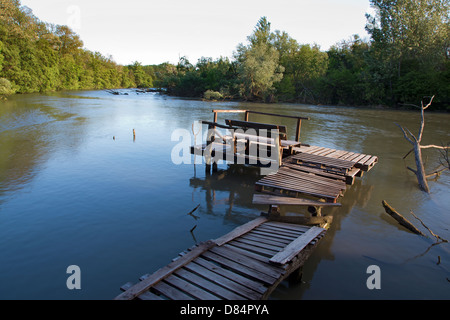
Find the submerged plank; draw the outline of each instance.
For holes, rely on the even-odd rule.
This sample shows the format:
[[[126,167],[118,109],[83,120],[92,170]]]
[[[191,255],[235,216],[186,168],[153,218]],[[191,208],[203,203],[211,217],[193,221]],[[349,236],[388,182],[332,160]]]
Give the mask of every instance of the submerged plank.
[[[256,204],[282,205],[288,205],[295,206],[293,205],[304,206],[341,206],[341,203],[329,203],[312,200],[308,199],[288,197],[270,195],[266,194],[254,194],[253,199],[253,203]]]

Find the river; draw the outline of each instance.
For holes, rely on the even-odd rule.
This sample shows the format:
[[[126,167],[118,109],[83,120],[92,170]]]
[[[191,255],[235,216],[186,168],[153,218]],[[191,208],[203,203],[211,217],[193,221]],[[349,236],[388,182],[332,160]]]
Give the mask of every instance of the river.
[[[323,214],[332,215],[334,220],[326,235],[303,268],[302,283],[292,285],[283,282],[270,298],[275,300],[342,299],[450,299],[450,244],[433,245],[436,239],[418,236],[406,230],[384,212],[381,202],[385,200],[428,235],[428,231],[410,214],[411,209],[434,233],[450,240],[450,175],[447,170],[437,179],[430,181],[430,194],[419,191],[414,174],[405,168],[413,165],[413,156],[401,159],[411,149],[395,121],[416,133],[421,119],[418,112],[360,108],[287,104],[263,104],[236,102],[210,102],[187,100],[153,93],[139,94],[132,90],[122,90],[126,95],[112,95],[104,91],[61,92],[48,94],[15,95],[0,103],[0,299],[112,299],[120,293],[120,286],[164,266],[180,252],[200,242],[215,238],[256,217],[268,208],[251,204],[256,176],[251,168],[241,171],[220,164],[218,174],[206,176],[204,164],[174,164],[170,153],[177,143],[171,136],[176,129],[191,130],[195,120],[213,120],[212,109],[244,109],[310,117],[310,121],[303,121],[301,141],[309,144],[379,156],[379,163],[345,192],[341,207],[324,209]],[[427,112],[423,144],[441,144],[450,141],[450,114]],[[253,121],[285,124],[292,139],[295,134],[295,119],[251,115]],[[72,265],[80,267],[81,289],[69,290],[67,268]],[[367,288],[368,268],[371,264],[379,267],[381,289]],[[440,152],[431,149],[424,152],[427,169],[434,169],[439,163]],[[282,208],[286,214],[302,214],[304,209]],[[186,214],[199,205],[195,218]]]

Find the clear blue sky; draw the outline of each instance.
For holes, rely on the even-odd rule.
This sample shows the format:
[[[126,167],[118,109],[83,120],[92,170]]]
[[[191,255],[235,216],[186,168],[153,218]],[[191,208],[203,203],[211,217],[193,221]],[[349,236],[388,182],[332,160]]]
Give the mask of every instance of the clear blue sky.
[[[126,65],[136,61],[146,64],[157,64],[168,61],[175,64],[181,56],[186,56],[194,65],[201,56],[216,58],[223,56],[231,57],[238,44],[246,42],[246,37],[251,34],[260,17],[266,16],[271,24],[273,30],[285,31],[301,44],[319,44],[322,50],[326,50],[335,43],[348,39],[354,34],[358,34],[363,38],[367,37],[364,27],[366,22],[365,14],[369,9],[369,0],[219,0],[162,0],[158,1],[130,0],[125,1],[107,0],[21,0],[21,4],[28,6],[39,19],[46,22],[68,25],[80,35],[86,49],[100,52],[104,55],[111,55],[117,63]]]

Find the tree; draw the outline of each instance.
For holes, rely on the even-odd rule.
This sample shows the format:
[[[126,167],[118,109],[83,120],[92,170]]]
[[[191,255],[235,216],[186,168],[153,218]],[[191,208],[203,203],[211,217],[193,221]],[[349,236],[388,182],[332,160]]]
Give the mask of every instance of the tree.
[[[279,55],[277,50],[273,47],[264,43],[259,43],[249,48],[241,49],[240,56],[239,77],[242,83],[241,95],[247,99],[261,99],[263,100],[272,99],[275,89],[273,85],[281,80],[283,76],[284,67],[279,64]]]
[[[420,144],[422,139],[424,129],[425,119],[424,112],[431,104],[434,98],[434,95],[430,100],[428,104],[425,107],[422,100],[420,110],[421,108],[421,121],[417,137],[408,129],[396,124],[402,131],[406,140],[412,144],[413,148],[404,158],[411,152],[414,151],[415,157],[416,169],[408,167],[417,177],[420,189],[428,193],[429,193],[429,187],[427,181],[427,177],[437,175],[438,171],[435,172],[430,175],[426,175],[424,167],[422,157],[422,149],[429,148],[446,149],[450,148],[448,147],[432,145],[421,146]],[[448,168],[444,166],[443,170]]]
[[[238,47],[236,56],[238,64],[238,76],[241,84],[240,95],[246,99],[273,100],[275,89],[274,84],[280,81],[283,77],[284,67],[279,64],[279,54],[277,50],[271,42],[273,35],[270,31],[270,24],[264,16],[258,22],[256,28],[251,36],[248,37],[249,45],[245,46],[241,43]]]
[[[409,72],[425,72],[429,74],[435,74],[441,71],[446,60],[446,51],[450,44],[450,25],[449,21],[450,11],[450,0],[369,0],[376,13],[375,16],[367,15],[367,22],[366,29],[371,36],[372,42],[373,55],[377,57],[376,62],[380,67],[380,78],[384,81],[391,103],[408,101],[411,97],[398,95],[397,85],[404,75],[408,75],[410,80],[415,79]],[[431,90],[427,88],[420,88],[421,81],[414,84],[419,86],[419,90],[424,91]],[[409,81],[402,86],[408,86]],[[433,87],[435,92],[438,87]]]

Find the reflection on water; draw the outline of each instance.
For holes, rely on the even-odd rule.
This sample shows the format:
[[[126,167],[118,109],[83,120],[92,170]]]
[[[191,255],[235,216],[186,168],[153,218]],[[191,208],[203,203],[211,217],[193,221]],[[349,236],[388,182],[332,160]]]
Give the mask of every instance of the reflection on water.
[[[282,283],[271,299],[450,299],[447,280],[450,276],[450,248],[448,244],[433,245],[434,239],[411,234],[385,214],[380,201],[385,200],[412,221],[410,209],[441,237],[449,239],[450,175],[445,171],[439,179],[430,182],[431,195],[419,191],[414,176],[405,167],[413,165],[413,158],[401,159],[411,148],[394,122],[399,123],[416,133],[420,120],[420,114],[411,112],[287,104],[260,104],[229,102],[207,102],[173,98],[152,93],[139,95],[130,90],[128,95],[115,96],[103,91],[62,92],[45,95],[18,95],[0,103],[0,253],[2,260],[0,267],[0,299],[110,299],[119,294],[119,286],[165,265],[180,252],[199,242],[219,237],[267,210],[266,206],[252,204],[255,182],[259,177],[259,170],[238,165],[220,165],[217,174],[205,175],[204,165],[176,165],[171,162],[171,150],[177,142],[171,141],[171,131],[181,128],[189,131],[196,120],[213,120],[212,109],[245,109],[305,116],[312,119],[302,123],[302,141],[315,145],[375,155],[379,156],[379,163],[345,192],[341,207],[323,209],[323,214],[333,215],[333,224],[303,269],[303,283],[295,285]],[[438,144],[449,139],[449,115],[427,113],[423,144]],[[73,264],[79,265],[82,273],[82,290],[73,291],[66,289],[67,267]],[[381,267],[382,290],[370,290],[366,288],[367,267],[373,263]],[[294,139],[296,120],[251,114],[250,121],[269,122],[288,126],[288,134]],[[425,149],[426,166],[433,169],[439,163],[439,152]],[[303,208],[281,207],[282,214],[307,214]],[[240,116],[219,114],[219,121]]]

